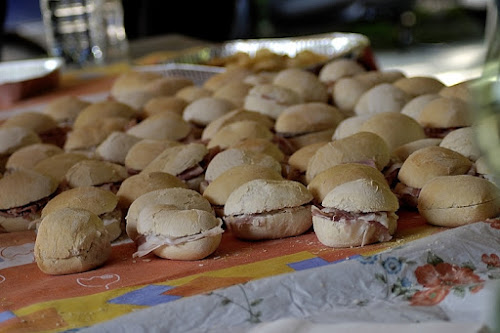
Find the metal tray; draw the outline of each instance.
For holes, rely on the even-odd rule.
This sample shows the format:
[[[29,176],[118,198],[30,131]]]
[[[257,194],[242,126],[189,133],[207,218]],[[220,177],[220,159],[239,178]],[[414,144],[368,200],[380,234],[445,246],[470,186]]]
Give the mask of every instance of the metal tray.
[[[370,48],[370,40],[364,35],[353,33],[348,33],[335,32],[329,33],[297,37],[275,38],[253,39],[244,39],[225,42],[219,45],[213,46],[208,46],[180,56],[166,60],[165,63],[171,63],[196,64],[203,65],[216,58],[222,58],[232,56],[239,52],[246,53],[251,56],[255,56],[259,50],[266,49],[279,55],[286,55],[292,58],[301,52],[308,50],[331,59],[342,57],[360,58],[364,56],[365,51]]]
[[[139,71],[152,72],[159,73],[165,76],[179,76],[184,77],[190,79],[197,85],[201,85],[209,78],[215,74],[225,71],[225,69],[221,67],[209,66],[191,64],[170,63],[164,64],[144,66],[138,66],[133,69]]]

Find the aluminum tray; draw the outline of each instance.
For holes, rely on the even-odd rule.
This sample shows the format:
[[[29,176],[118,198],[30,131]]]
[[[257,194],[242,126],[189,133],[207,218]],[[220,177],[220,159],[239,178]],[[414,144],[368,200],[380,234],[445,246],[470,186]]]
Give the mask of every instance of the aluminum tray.
[[[212,59],[228,57],[240,52],[246,53],[251,56],[255,56],[258,51],[263,49],[267,49],[279,55],[286,55],[293,58],[301,51],[309,50],[320,55],[325,55],[329,60],[335,58],[344,57],[361,58],[365,56],[366,51],[370,49],[370,41],[366,36],[354,33],[347,33],[336,32],[330,33],[296,37],[236,40],[226,42],[219,45],[205,47],[190,53],[185,54],[165,61],[165,63],[206,64]]]
[[[225,69],[221,67],[209,66],[191,64],[169,63],[168,64],[164,64],[144,66],[138,66],[134,68],[135,70],[148,72],[152,72],[159,73],[165,76],[181,76],[190,79],[197,85],[201,85],[209,78],[213,75],[225,71]]]

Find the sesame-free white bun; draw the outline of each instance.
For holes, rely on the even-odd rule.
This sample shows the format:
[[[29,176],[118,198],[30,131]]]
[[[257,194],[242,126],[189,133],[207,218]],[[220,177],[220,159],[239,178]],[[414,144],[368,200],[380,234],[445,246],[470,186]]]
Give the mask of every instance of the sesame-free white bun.
[[[249,120],[256,121],[260,123],[269,129],[273,128],[274,124],[274,120],[267,116],[259,112],[246,110],[242,109],[235,109],[213,121],[204,128],[202,134],[201,139],[204,141],[211,139],[221,128],[225,126],[238,121]]]
[[[426,138],[424,130],[418,122],[412,118],[399,112],[384,112],[373,115],[363,123],[360,128],[360,132],[372,132],[383,138],[391,152],[396,148],[404,144],[414,141]]]
[[[322,201],[322,205],[326,207],[334,207],[345,211],[354,212],[361,212],[365,213],[383,211],[397,211],[399,207],[398,199],[391,191],[386,182],[381,182],[374,179],[364,178],[354,179],[340,184],[331,189]]]
[[[175,146],[181,145],[181,143],[177,141],[169,140],[142,139],[131,147],[126,154],[124,164],[127,169],[133,172],[141,171],[153,160],[161,153],[166,149]]]
[[[169,173],[175,176],[196,165],[203,160],[204,156],[208,154],[208,150],[205,145],[198,143],[189,143],[191,144],[186,144],[167,148],[145,167],[142,172],[148,173],[157,171]]]
[[[365,121],[371,117],[371,115],[357,115],[346,118],[339,123],[334,132],[332,136],[332,140],[336,140],[345,138],[359,132],[362,125]]]
[[[238,166],[232,167],[221,174],[208,185],[203,193],[203,195],[211,204],[221,206],[225,205],[227,199],[232,192],[241,185],[251,180],[258,179],[265,179],[282,180],[283,178],[281,174],[275,170],[264,166],[252,164],[245,164]]]
[[[361,73],[366,72],[366,69],[355,60],[346,58],[340,58],[331,61],[324,65],[321,69],[318,76],[320,81],[328,85],[332,84],[341,78],[346,77],[352,76]]]
[[[431,101],[424,106],[419,115],[417,120],[422,126],[432,128],[443,128],[466,127],[472,125],[472,121],[468,103],[460,99],[447,97],[440,97]]]
[[[420,95],[415,97],[405,104],[403,108],[401,109],[401,113],[406,115],[418,121],[420,114],[422,110],[427,104],[435,99],[439,98],[441,96],[438,94],[426,94]]]
[[[38,172],[51,177],[59,183],[63,181],[69,169],[75,164],[83,160],[89,159],[86,156],[78,153],[74,153],[64,152],[66,153],[57,154],[42,160],[35,165],[33,169]]]
[[[167,140],[172,140],[177,141],[187,137],[191,130],[191,126],[181,117],[183,116],[170,112],[161,112],[148,117],[138,124],[128,129],[127,134],[140,138],[146,139]]]
[[[326,84],[325,84],[319,80],[318,76],[304,69],[296,68],[287,68],[278,72],[273,81],[273,84],[288,88],[298,93],[304,102],[328,102],[328,93]]]
[[[130,148],[142,139],[126,133],[119,131],[115,131],[108,135],[108,136],[96,149],[96,155],[101,159],[123,165],[125,162],[125,158]]]
[[[435,146],[430,146],[418,150],[409,155],[402,165],[398,175],[399,180],[406,185],[416,188],[421,188],[430,180],[438,176],[445,176],[465,174],[469,171],[472,166],[472,162],[467,158],[459,153],[443,147]]]
[[[228,148],[233,148],[252,151],[266,154],[274,158],[280,162],[284,162],[285,156],[284,152],[273,142],[269,140],[262,138],[248,138],[233,144]]]
[[[255,164],[274,169],[276,172],[281,173],[282,167],[278,161],[269,155],[248,150],[234,148],[230,148],[217,154],[210,162],[207,167],[205,174],[205,180],[210,182],[217,178],[220,174],[233,167],[245,164]]]
[[[107,161],[87,159],[78,162],[71,166],[66,173],[64,178],[70,188],[86,186],[98,186],[110,183],[120,183],[129,176],[125,167],[121,165]]]
[[[309,161],[314,155],[318,149],[327,144],[329,140],[325,141],[322,141],[307,145],[301,148],[296,151],[289,157],[288,162],[289,165],[303,173],[307,170],[307,168]]]
[[[34,252],[35,260],[40,270],[46,274],[55,275],[78,273],[87,271],[95,268],[105,263],[109,257],[111,252],[111,246],[108,234],[101,219],[96,215],[86,210],[70,208],[63,208],[46,216],[42,221],[39,226],[35,243]]]
[[[338,80],[333,87],[331,94],[334,105],[340,109],[344,111],[352,111],[359,99],[366,91],[372,87],[371,85],[360,80],[350,77],[343,77]]]
[[[40,137],[33,131],[29,129],[22,127],[5,127],[7,128],[0,127],[0,156],[4,155],[6,156],[10,155],[20,148],[36,143],[41,143]]]
[[[428,76],[413,76],[399,79],[392,83],[395,84],[393,85],[411,95],[417,96],[427,94],[437,94],[445,85],[441,81],[436,78]]]
[[[213,96],[208,97],[204,97],[196,100],[187,105],[182,114],[184,121],[192,123],[198,126],[204,127],[216,119],[222,116],[235,109],[236,105],[232,102],[226,99],[221,98]]]
[[[376,183],[380,184],[386,182],[384,175],[379,170],[367,165],[355,163],[347,163],[336,165],[327,169],[320,173],[306,186],[313,196],[316,202],[321,203],[330,191],[340,184],[362,179],[374,180]]]
[[[437,177],[428,182],[421,190],[418,200],[418,211],[425,218],[428,223],[439,226],[448,227],[454,227],[479,221],[498,216],[500,212],[500,195],[499,188],[489,181],[482,178],[469,175],[458,175],[454,176],[445,176]]]
[[[439,145],[442,147],[455,151],[459,153],[473,161],[476,161],[480,156],[481,152],[475,141],[475,128],[470,126],[457,129],[450,132],[444,137]]]
[[[212,92],[209,90],[200,86],[194,85],[190,85],[192,86],[187,86],[181,89],[176,92],[175,97],[178,97],[182,99],[188,103],[190,103],[200,98],[207,97],[212,95]]]
[[[317,150],[313,157],[310,159],[306,173],[306,181],[309,182],[319,173],[335,165],[346,163],[359,162],[367,162],[372,161],[380,171],[389,163],[390,155],[389,149],[385,141],[379,135],[369,132],[359,132],[348,137],[330,142]]]
[[[84,186],[67,190],[60,193],[50,200],[42,210],[41,215],[42,219],[51,213],[66,207],[78,209],[83,209],[89,211],[98,216],[103,222],[109,236],[110,241],[117,239],[122,233],[123,212],[117,207],[118,201],[118,197],[110,191],[91,186]]]
[[[353,74],[353,78],[371,86],[372,87],[379,84],[384,83],[392,83],[402,78],[406,77],[404,73],[398,70],[393,69],[389,70],[371,70],[354,75]]]
[[[209,141],[207,145],[208,148],[213,148],[218,146],[222,149],[225,149],[236,143],[249,138],[260,138],[270,140],[273,138],[273,134],[269,128],[259,122],[251,120],[244,120],[231,123],[221,128]]]
[[[441,143],[442,139],[436,138],[423,138],[425,139],[416,140],[402,145],[393,150],[392,154],[398,161],[403,162],[407,159],[409,155],[418,150],[423,148],[433,146],[437,146]]]
[[[128,105],[134,109],[139,110],[151,99],[158,96],[171,96],[184,87],[194,85],[193,81],[185,77],[177,76],[170,76],[166,77],[158,73],[148,72],[130,71],[119,75],[119,76],[114,82],[110,91],[110,95],[113,99]]]
[[[54,129],[58,126],[56,121],[48,115],[40,112],[29,111],[27,112],[19,113],[11,116],[4,121],[0,126],[4,128],[15,127],[21,127],[29,129],[38,134]]]
[[[20,169],[5,174],[0,180],[0,210],[4,211],[5,215],[0,216],[0,232],[11,232],[28,230],[32,228],[32,222],[36,221],[40,216],[40,211],[50,197],[56,190],[58,185],[57,181],[50,177],[28,169]],[[20,207],[27,206],[31,204],[36,206],[33,212],[19,216],[15,214],[11,215],[8,211]]]
[[[309,202],[312,200],[312,196],[305,186],[298,182],[289,180],[277,180],[255,179],[241,185],[228,196],[224,210],[224,219],[228,228],[235,237],[248,240],[275,239],[299,235],[311,228],[312,222]]]
[[[225,85],[219,88],[213,92],[213,97],[229,101],[236,107],[240,108],[244,106],[245,101],[245,97],[247,96],[249,91],[253,86],[247,83],[241,81]]]
[[[73,125],[73,128],[77,128],[81,127],[92,126],[100,122],[103,118],[114,117],[118,117],[130,120],[137,117],[138,115],[137,111],[125,104],[116,101],[110,100],[103,100],[105,101],[94,102],[89,105],[82,110],[81,111],[76,118]]]
[[[80,112],[86,107],[90,105],[90,102],[83,100],[76,96],[68,95],[65,96],[57,97],[50,102],[44,107],[43,112],[53,118],[57,122],[61,125],[71,126],[77,117]]]
[[[129,177],[123,181],[117,193],[119,200],[120,206],[126,209],[131,205],[133,201],[143,194],[156,190],[161,189],[177,187],[184,188],[188,188],[187,184],[175,176],[164,172],[151,172],[149,173],[140,173]]]
[[[7,161],[5,166],[7,170],[13,170],[17,169],[24,168],[32,169],[37,163],[46,158],[50,157],[54,155],[63,153],[63,150],[59,147],[53,144],[43,143],[35,143],[30,145],[20,148],[10,155]]]
[[[260,84],[262,85],[257,85],[250,89],[246,97],[245,98],[243,106],[246,110],[258,112],[268,116],[273,119],[275,119],[289,106],[301,103],[303,102],[303,98],[296,92],[290,88],[272,84]]]
[[[406,103],[411,100],[412,96],[400,89],[389,83],[381,83],[367,90],[358,100],[354,108],[355,114],[359,115],[374,114],[384,112],[400,112]]]
[[[473,79],[469,80],[471,81],[468,80],[457,83],[450,86],[446,86],[442,88],[439,92],[439,96],[440,95],[444,97],[458,98],[463,100],[468,103],[470,102],[471,98],[471,93],[470,86],[471,82]]]
[[[213,212],[210,202],[194,190],[178,187],[155,190],[144,194],[133,201],[128,210],[126,218],[126,232],[130,238],[135,241],[138,235],[137,232],[137,221],[140,211],[149,205],[162,204],[170,205],[174,206],[178,209],[197,209],[204,210],[208,212]]]
[[[141,256],[150,250],[156,255],[162,258],[174,260],[200,260],[212,254],[218,247],[221,241],[223,232],[221,221],[212,214],[206,211],[197,209],[186,209],[180,210],[168,205],[150,205],[142,210],[138,217],[137,228],[141,242],[139,246],[137,254]]]
[[[172,112],[177,114],[182,115],[185,108],[189,103],[185,100],[179,97],[173,96],[160,96],[150,99],[143,107],[143,116],[148,117],[154,114],[164,112]]]

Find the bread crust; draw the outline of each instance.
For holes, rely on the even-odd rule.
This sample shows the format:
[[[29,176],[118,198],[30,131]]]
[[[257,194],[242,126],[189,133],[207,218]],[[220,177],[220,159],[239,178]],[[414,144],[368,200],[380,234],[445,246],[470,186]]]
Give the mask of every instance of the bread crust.
[[[454,227],[479,221],[496,216],[500,213],[500,191],[494,184],[487,180],[482,178],[469,175],[458,175],[454,176],[445,176],[437,177],[427,183],[421,190],[418,200],[418,211],[430,224],[447,227]]]
[[[35,243],[34,253],[36,262],[40,270],[46,274],[57,275],[77,273],[87,271],[102,265],[107,261],[111,252],[111,246],[108,233],[105,228],[103,222],[94,214],[85,210],[69,208],[63,208],[46,216],[40,224]]]
[[[235,109],[236,105],[232,102],[226,99],[221,98],[213,96],[201,98],[187,105],[182,114],[183,119],[187,122],[190,122],[200,126],[204,127],[216,119],[222,116]]]

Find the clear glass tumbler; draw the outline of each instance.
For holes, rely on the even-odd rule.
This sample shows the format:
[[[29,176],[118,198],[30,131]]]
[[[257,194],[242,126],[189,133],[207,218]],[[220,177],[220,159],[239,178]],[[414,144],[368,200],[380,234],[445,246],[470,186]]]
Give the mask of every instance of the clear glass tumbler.
[[[64,58],[67,66],[74,67],[82,67],[107,64],[128,59],[128,44],[123,21],[123,8],[120,0],[40,0],[40,6],[44,23],[49,55]]]

